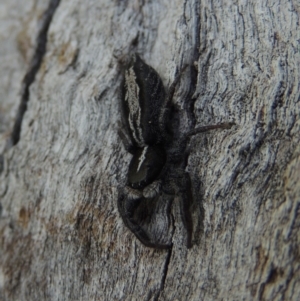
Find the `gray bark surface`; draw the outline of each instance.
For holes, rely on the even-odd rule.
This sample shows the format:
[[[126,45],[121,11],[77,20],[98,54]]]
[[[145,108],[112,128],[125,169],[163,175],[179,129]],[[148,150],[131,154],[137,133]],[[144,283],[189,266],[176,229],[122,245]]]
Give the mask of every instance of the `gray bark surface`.
[[[0,5],[0,132],[0,300],[300,300],[300,143],[300,83],[300,32],[299,28],[300,4],[296,0],[185,1],[29,0],[19,1],[5,0]],[[197,201],[204,214],[195,230],[196,241],[192,249],[185,248],[185,233],[179,216],[178,203],[175,197],[172,212],[175,219],[172,250],[147,249],[124,225],[117,210],[118,188],[124,184],[131,155],[126,152],[117,133],[120,119],[119,96],[123,59],[137,51],[145,61],[156,69],[167,88],[172,82],[176,72],[188,65],[174,96],[174,100],[182,110],[182,131],[188,131],[198,126],[233,121],[236,125],[228,130],[218,130],[192,137],[187,168],[198,191]]]

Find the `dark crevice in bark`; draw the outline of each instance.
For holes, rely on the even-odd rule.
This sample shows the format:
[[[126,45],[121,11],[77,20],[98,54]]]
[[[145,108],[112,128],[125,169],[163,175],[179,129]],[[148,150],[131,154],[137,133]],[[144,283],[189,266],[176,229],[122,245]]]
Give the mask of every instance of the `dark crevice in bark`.
[[[20,135],[23,117],[27,109],[27,103],[29,99],[30,94],[29,90],[31,85],[34,81],[37,73],[41,65],[41,63],[46,51],[47,40],[47,36],[48,30],[54,14],[61,0],[50,0],[49,5],[42,18],[41,23],[41,27],[38,34],[36,42],[36,47],[31,61],[27,72],[24,77],[22,84],[21,95],[21,99],[17,114],[10,139],[8,147],[16,145],[20,139]]]
[[[160,288],[157,294],[153,300],[155,301],[159,300],[161,294],[164,290],[165,282],[168,271],[170,261],[172,253],[172,248],[168,250],[167,256],[166,258],[162,276]]]
[[[3,155],[0,155],[0,174],[3,172],[4,168],[4,159]]]

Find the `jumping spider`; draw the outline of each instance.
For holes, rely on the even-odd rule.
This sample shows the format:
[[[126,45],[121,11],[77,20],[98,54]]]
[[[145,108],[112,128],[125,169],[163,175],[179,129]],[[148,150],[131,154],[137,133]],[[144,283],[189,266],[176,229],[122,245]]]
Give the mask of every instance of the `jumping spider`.
[[[193,198],[192,185],[189,174],[185,171],[187,154],[186,147],[191,136],[198,133],[220,128],[227,129],[231,127],[233,123],[226,123],[201,127],[184,134],[180,133],[176,109],[172,101],[175,87],[179,80],[180,74],[176,78],[166,94],[161,78],[157,72],[140,58],[138,54],[134,54],[126,70],[122,86],[122,117],[125,128],[118,131],[125,147],[133,156],[129,166],[126,186],[119,190],[118,207],[120,214],[125,224],[143,244],[149,247],[163,249],[170,248],[173,243],[163,241],[152,233],[146,230],[139,217],[149,218],[147,209],[139,209],[152,201],[162,202],[168,207],[176,196],[180,198],[180,214],[187,233],[186,244],[189,249],[192,245],[192,238],[193,226],[190,208]]]

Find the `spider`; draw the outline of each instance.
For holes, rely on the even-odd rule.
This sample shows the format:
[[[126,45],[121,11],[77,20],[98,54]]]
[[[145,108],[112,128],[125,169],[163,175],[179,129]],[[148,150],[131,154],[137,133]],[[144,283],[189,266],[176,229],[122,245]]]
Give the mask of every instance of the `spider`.
[[[220,128],[229,129],[234,123],[225,123],[200,127],[184,134],[180,133],[179,129],[178,110],[172,102],[173,95],[177,84],[184,69],[175,79],[167,94],[160,77],[156,71],[142,60],[138,54],[134,54],[127,66],[121,88],[121,109],[124,128],[118,131],[126,150],[133,155],[128,169],[126,186],[119,189],[118,202],[118,210],[125,224],[145,246],[160,249],[169,249],[172,245],[171,239],[166,240],[163,233],[155,228],[151,230],[147,229],[155,217],[156,209],[150,208],[160,203],[164,208],[164,212],[168,215],[174,198],[179,196],[180,204],[180,214],[186,233],[186,244],[187,248],[192,248],[192,238],[193,226],[190,208],[193,201],[193,192],[191,178],[185,170],[188,155],[187,147],[190,137],[198,133]],[[158,220],[161,226],[169,228],[169,216],[166,220]]]

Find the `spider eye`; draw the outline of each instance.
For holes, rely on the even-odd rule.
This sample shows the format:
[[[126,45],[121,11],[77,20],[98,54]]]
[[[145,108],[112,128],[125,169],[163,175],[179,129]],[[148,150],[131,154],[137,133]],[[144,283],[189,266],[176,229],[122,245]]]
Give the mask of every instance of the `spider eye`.
[[[160,144],[155,146],[147,146],[143,149],[139,149],[132,159],[129,167],[128,176],[128,185],[135,189],[141,189],[153,182],[159,175],[164,165],[166,158],[164,149]]]

